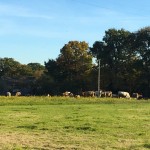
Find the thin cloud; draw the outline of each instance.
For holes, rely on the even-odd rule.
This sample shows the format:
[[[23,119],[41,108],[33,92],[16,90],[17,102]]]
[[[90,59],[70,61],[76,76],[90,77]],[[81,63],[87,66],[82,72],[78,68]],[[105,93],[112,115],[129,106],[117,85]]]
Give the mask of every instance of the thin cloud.
[[[97,32],[92,29],[97,29],[98,33],[101,27],[101,29],[114,27],[114,28],[118,27],[131,29],[135,28],[139,29],[139,25],[142,26],[141,20],[149,20],[149,17],[147,17],[132,15],[129,16],[126,14],[113,9],[104,8],[96,7],[94,10],[90,11],[85,11],[89,13],[88,14],[88,15],[85,13],[81,13],[76,16],[74,14],[73,16],[69,14],[61,15],[57,11],[55,14],[55,18],[52,17],[44,14],[40,14],[36,13],[29,9],[21,6],[16,5],[2,4],[0,3],[0,35],[14,35],[33,36],[37,37],[56,38],[72,37],[71,35],[73,34],[79,37],[81,36],[88,31]],[[33,18],[37,19],[35,20],[36,24],[28,23],[27,25],[21,24],[19,22],[12,18],[12,17]],[[40,26],[39,19],[44,19],[50,21],[48,22],[41,22],[45,25],[46,26]],[[50,26],[47,26],[44,24],[48,24]],[[1,20],[4,19],[5,17],[5,20]],[[7,17],[4,16],[9,16]],[[66,21],[63,20],[68,20]]]
[[[48,19],[53,19],[53,17],[51,16],[38,14],[33,12],[29,9],[19,6],[13,5],[4,4],[0,4],[0,16],[4,17],[5,16],[16,17],[20,17],[33,18]]]

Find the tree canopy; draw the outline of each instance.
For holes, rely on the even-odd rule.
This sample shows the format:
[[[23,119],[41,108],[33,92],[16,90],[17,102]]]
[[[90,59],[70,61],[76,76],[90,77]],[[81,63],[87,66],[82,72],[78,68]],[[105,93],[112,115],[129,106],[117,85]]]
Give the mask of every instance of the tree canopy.
[[[149,67],[150,57],[149,53],[150,53],[149,45],[150,40],[149,27],[140,30],[132,33],[123,29],[118,30],[116,29],[110,29],[106,31],[102,41],[96,41],[90,49],[91,53],[98,59],[101,59],[101,63],[102,75],[102,80],[106,80],[108,81],[104,83],[103,88],[108,88],[114,91],[118,91],[119,89],[126,90],[130,92],[141,91],[147,95],[148,95],[149,87],[150,84],[149,79],[149,73],[150,69]]]
[[[49,75],[57,82],[59,82],[60,87],[60,91],[66,89],[66,90],[73,89],[71,90],[76,91],[79,89],[83,88],[82,85],[83,87],[82,83],[86,80],[84,79],[88,76],[92,69],[93,64],[92,63],[92,56],[89,52],[89,47],[87,43],[83,41],[84,42],[75,41],[71,41],[66,44],[63,47],[60,51],[60,54],[56,60],[49,60],[45,65]]]

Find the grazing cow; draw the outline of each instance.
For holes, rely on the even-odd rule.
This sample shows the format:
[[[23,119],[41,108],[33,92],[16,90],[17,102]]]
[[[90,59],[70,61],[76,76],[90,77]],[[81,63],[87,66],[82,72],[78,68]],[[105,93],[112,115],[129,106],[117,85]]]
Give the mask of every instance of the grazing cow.
[[[101,97],[112,97],[112,91],[102,91],[101,93]]]
[[[11,93],[10,92],[6,92],[6,96],[11,97]]]
[[[16,92],[15,96],[21,96],[21,92]]]
[[[80,98],[80,95],[76,95],[73,97],[77,98]]]
[[[112,97],[112,91],[106,91],[106,97]]]
[[[137,93],[133,93],[132,96],[132,98],[141,99],[144,97],[142,95]]]
[[[82,91],[81,96],[85,97],[85,92],[83,92]]]
[[[68,91],[67,91],[62,94],[62,95],[66,97],[73,97],[74,96],[73,93],[72,93]]]
[[[47,94],[47,97],[51,97],[51,95],[49,94]]]
[[[105,91],[102,91],[100,97],[106,97],[106,95]]]
[[[133,93],[132,96],[132,98],[136,98],[137,100],[138,96],[138,93]]]
[[[137,99],[143,99],[143,95],[141,94],[139,94]]]
[[[102,90],[98,91],[95,91],[95,96],[97,97],[101,97],[102,91]]]
[[[118,91],[118,97],[121,98],[121,97],[124,98],[130,98],[130,94],[127,92],[122,91]]]
[[[95,92],[93,91],[84,91],[86,92],[82,92],[82,96],[87,97],[95,97]]]
[[[112,91],[105,91],[106,98],[107,97],[112,97]]]

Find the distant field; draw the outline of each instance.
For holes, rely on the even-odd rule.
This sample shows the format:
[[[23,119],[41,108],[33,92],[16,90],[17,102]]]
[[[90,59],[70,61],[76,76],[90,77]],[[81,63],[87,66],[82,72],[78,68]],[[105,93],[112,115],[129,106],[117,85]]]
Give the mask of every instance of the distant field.
[[[103,149],[108,150],[114,149],[121,150],[145,150],[150,149],[150,100],[133,100],[121,99],[83,98],[77,99],[73,98],[51,97],[53,98],[43,97],[0,97],[0,149],[5,150],[57,150],[99,150]]]

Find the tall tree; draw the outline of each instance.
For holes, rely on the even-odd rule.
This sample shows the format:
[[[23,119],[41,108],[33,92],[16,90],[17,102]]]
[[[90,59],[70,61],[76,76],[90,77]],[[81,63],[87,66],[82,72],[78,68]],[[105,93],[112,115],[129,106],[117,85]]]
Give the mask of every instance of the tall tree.
[[[33,71],[40,70],[44,70],[46,68],[44,66],[39,63],[28,63],[27,66],[31,67]]]
[[[133,58],[137,55],[132,50],[131,48],[132,42],[129,38],[131,35],[131,33],[130,32],[123,29],[119,30],[114,29],[110,29],[107,31],[105,31],[105,35],[103,39],[103,41],[97,41],[94,43],[92,48],[90,49],[93,55],[97,57],[97,59],[101,59],[101,64],[102,74],[101,72],[104,82],[105,80],[108,81],[104,83],[103,88],[108,88],[112,90],[116,91],[120,89],[129,90],[129,84],[128,77],[130,77],[129,71],[132,67],[129,68],[130,65],[131,67],[134,60]]]
[[[51,76],[51,77],[55,82],[59,81],[57,82],[61,81],[62,77],[59,66],[58,65],[56,61],[57,60],[51,59],[49,59],[48,62],[45,62],[45,69],[46,69],[45,73],[50,76]]]
[[[89,52],[89,47],[87,43],[83,41],[84,42],[75,41],[71,41],[66,44],[63,47],[60,51],[60,54],[56,60],[49,60],[45,65],[49,75],[58,83],[59,80],[60,91],[69,90],[71,90],[77,92],[79,88],[80,89],[84,89],[86,86],[85,82],[86,82],[87,77],[90,73],[92,69],[92,56]]]
[[[32,70],[32,72],[33,76],[37,79],[41,77],[45,70],[45,67],[39,63],[30,63],[26,65]]]
[[[149,92],[150,90],[150,27],[146,27],[141,29],[135,33],[136,37],[135,48],[137,52],[138,57],[139,55],[138,67],[140,67],[141,73],[141,75],[139,79],[139,83],[140,83],[139,87],[145,95],[146,96],[150,96]]]
[[[14,77],[18,75],[18,68],[20,68],[21,64],[13,59],[14,58],[0,58],[0,75],[3,76]]]

